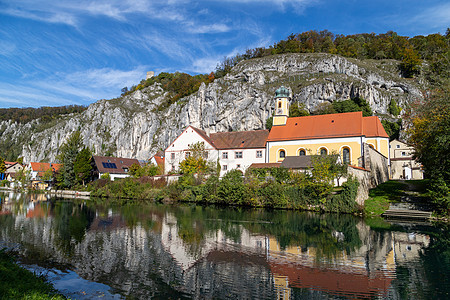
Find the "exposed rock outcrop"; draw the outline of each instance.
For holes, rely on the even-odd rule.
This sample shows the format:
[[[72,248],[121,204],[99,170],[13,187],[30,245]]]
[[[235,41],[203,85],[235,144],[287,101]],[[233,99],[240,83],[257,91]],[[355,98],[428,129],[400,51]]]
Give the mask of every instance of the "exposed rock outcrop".
[[[235,66],[230,73],[208,85],[203,84],[197,92],[164,109],[158,109],[168,95],[158,83],[118,99],[99,101],[90,105],[86,111],[80,114],[65,117],[56,125],[40,132],[32,131],[31,125],[16,125],[17,135],[24,131],[31,130],[29,141],[23,144],[22,155],[26,161],[54,160],[59,147],[72,132],[78,129],[82,132],[83,142],[98,154],[111,153],[118,156],[147,159],[159,149],[163,149],[189,124],[204,129],[208,128],[212,131],[251,130],[264,128],[266,120],[272,113],[274,92],[281,84],[289,87],[293,95],[293,101],[303,102],[311,110],[321,103],[343,100],[358,96],[366,99],[376,114],[386,114],[391,99],[395,99],[402,106],[415,99],[422,97],[417,83],[402,78],[396,73],[395,62],[389,61],[360,61],[327,54],[286,54],[244,61]]]

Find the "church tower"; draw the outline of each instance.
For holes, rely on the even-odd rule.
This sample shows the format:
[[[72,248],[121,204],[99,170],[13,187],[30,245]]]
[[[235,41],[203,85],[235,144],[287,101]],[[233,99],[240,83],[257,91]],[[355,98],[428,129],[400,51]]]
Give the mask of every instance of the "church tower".
[[[280,126],[286,125],[287,119],[289,116],[289,103],[290,93],[289,91],[286,87],[282,86],[276,90],[275,93],[275,98],[276,102],[275,111],[273,117],[273,126],[282,125]]]

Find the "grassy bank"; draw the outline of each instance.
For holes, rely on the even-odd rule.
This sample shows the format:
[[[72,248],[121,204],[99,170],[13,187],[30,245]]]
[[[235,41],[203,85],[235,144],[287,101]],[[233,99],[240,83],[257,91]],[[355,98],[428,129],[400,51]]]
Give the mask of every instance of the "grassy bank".
[[[414,180],[404,181],[390,180],[369,191],[369,197],[365,202],[365,211],[366,215],[371,216],[381,215],[383,213],[388,209],[391,203],[398,203],[402,202],[403,197],[407,197],[414,198],[414,202],[431,204],[431,201],[429,197],[428,190],[429,180]]]
[[[38,276],[31,272],[17,265],[11,255],[3,250],[0,250],[0,299],[34,299],[38,300],[43,299],[51,299],[55,300],[60,299],[66,299],[65,297],[57,293],[57,292],[50,283],[45,280],[44,276]]]

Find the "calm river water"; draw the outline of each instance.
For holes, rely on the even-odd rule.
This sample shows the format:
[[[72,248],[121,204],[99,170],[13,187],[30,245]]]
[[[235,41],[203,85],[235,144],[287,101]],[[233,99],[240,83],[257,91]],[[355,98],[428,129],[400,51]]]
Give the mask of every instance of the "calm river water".
[[[332,299],[340,298],[450,299],[450,234],[448,225],[435,226],[428,224],[388,223],[380,219],[363,219],[347,215],[318,214],[302,212],[254,210],[186,205],[132,204],[121,206],[106,204],[95,204],[90,201],[71,201],[47,199],[45,195],[30,195],[0,192],[0,247],[14,248],[19,252],[21,264],[37,272],[44,272],[59,290],[74,299],[116,298],[159,299]]]

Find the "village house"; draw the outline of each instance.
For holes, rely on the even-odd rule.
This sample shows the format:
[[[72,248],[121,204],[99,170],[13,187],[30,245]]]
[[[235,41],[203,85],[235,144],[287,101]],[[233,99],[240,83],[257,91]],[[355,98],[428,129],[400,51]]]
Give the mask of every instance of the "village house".
[[[45,173],[51,171],[52,176],[59,171],[63,164],[52,163],[30,162],[24,169],[30,172],[30,179],[32,187],[38,189],[44,189],[48,187],[53,178],[48,180],[43,178]]]
[[[273,126],[268,137],[266,145],[266,162],[270,163],[281,162],[288,156],[339,154],[343,162],[347,164],[364,167],[364,143],[370,147],[389,159],[389,137],[386,133],[378,117],[374,116],[367,117],[363,117],[361,112],[356,112],[322,115],[295,117],[289,118],[289,92],[286,88],[282,87],[276,91],[276,106],[273,119]]]
[[[162,171],[160,174],[164,174],[164,166],[165,162],[164,153],[165,152],[159,151],[157,153],[150,158],[149,163],[154,165],[158,167],[158,169]]]
[[[169,146],[165,151],[165,173],[179,171],[179,164],[187,157],[191,155],[189,147],[194,144],[199,143],[203,143],[205,150],[205,157],[208,161],[215,162],[219,162],[221,171],[219,176],[223,176],[228,170],[237,169],[244,171],[253,163],[264,163],[265,159],[265,142],[269,133],[269,130],[259,130],[249,131],[209,133],[189,125]]]
[[[413,159],[413,147],[396,139],[391,141],[389,146],[390,150],[391,165],[390,172],[390,179],[423,179],[423,171],[420,164]]]
[[[101,176],[107,173],[109,174],[111,180],[130,177],[129,170],[132,164],[141,165],[137,159],[116,157],[98,156],[93,156],[93,159],[91,160],[91,164],[93,168],[92,172],[94,180],[101,178]]]

